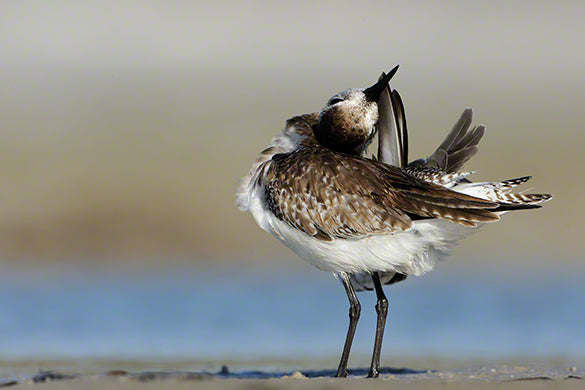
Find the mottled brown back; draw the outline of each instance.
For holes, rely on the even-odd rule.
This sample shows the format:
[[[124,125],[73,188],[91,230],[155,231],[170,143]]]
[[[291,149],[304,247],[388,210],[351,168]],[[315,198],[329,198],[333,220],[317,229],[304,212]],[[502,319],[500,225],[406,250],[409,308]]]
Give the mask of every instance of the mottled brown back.
[[[499,217],[489,210],[499,206],[494,203],[455,192],[440,186],[425,182],[409,175],[401,169],[351,155],[333,152],[323,147],[314,144],[309,147],[303,147],[291,153],[275,155],[266,173],[265,196],[271,211],[280,219],[312,236],[325,240],[336,238],[354,238],[372,234],[386,233],[406,230],[412,227],[412,219],[429,218],[441,218],[469,226],[475,226],[477,222],[495,221]]]

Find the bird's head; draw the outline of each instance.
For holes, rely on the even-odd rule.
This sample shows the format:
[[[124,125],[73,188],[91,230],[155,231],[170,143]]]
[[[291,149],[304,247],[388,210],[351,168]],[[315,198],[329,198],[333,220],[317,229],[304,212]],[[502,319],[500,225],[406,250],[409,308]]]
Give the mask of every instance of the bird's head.
[[[318,121],[313,127],[314,136],[321,145],[336,151],[361,155],[375,134],[378,117],[378,99],[381,93],[397,70],[398,65],[376,83],[370,87],[363,89],[349,89],[335,95],[329,99],[325,108],[320,112]]]

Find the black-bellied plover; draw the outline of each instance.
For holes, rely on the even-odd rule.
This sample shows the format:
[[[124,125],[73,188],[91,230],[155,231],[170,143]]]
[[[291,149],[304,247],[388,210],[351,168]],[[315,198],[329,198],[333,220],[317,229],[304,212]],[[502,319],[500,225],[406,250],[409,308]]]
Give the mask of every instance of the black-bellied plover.
[[[482,125],[471,129],[471,110],[467,109],[438,149],[428,158],[407,163],[407,138],[404,111],[398,93],[389,89],[388,82],[396,71],[396,67],[371,87],[364,89],[349,89],[332,97],[321,112],[297,116],[288,120],[284,130],[272,139],[270,146],[260,153],[247,176],[243,178],[237,193],[237,205],[243,211],[249,211],[261,228],[269,232],[303,259],[320,269],[334,273],[342,282],[350,302],[350,323],[336,377],[347,377],[347,363],[361,308],[355,292],[374,288],[377,295],[377,327],[369,377],[378,377],[382,340],[388,304],[381,285],[403,280],[408,275],[420,275],[431,270],[436,261],[448,254],[457,241],[473,232],[481,224],[498,220],[505,211],[537,208],[552,197],[547,194],[510,194],[512,188],[526,181],[527,177],[491,183],[473,183],[466,179],[467,173],[457,173],[463,163],[477,151],[477,144],[485,131]],[[379,161],[362,156],[379,126],[381,130]]]

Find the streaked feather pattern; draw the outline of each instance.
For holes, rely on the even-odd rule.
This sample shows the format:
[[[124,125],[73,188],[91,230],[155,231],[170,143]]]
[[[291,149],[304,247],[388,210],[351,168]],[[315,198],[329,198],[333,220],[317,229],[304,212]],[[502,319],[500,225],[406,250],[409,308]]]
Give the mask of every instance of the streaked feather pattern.
[[[412,228],[412,218],[442,218],[468,226],[475,226],[477,222],[497,221],[497,215],[488,210],[498,207],[497,203],[471,197],[419,179],[409,175],[401,169],[351,155],[336,153],[319,146],[299,148],[293,152],[274,156],[266,174],[264,188],[266,201],[271,211],[280,219],[310,235],[323,240],[338,238],[351,239],[368,235],[403,231]]]
[[[448,174],[437,169],[431,168],[406,168],[406,172],[407,172],[413,176],[425,181],[429,182],[446,187],[446,188],[450,188],[462,182],[465,178],[474,172],[457,172]]]
[[[467,194],[500,203],[511,205],[531,205],[540,207],[540,204],[551,199],[553,195],[547,194],[516,194],[510,193],[513,188],[528,181],[531,177],[527,176],[519,178],[501,181],[502,182],[470,182],[458,184],[456,190]]]

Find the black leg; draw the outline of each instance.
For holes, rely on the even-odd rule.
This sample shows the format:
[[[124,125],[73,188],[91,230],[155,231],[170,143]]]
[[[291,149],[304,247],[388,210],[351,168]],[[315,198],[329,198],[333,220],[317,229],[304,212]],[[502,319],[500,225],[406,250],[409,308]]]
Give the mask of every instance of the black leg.
[[[350,304],[349,315],[349,326],[341,359],[339,365],[336,377],[343,378],[348,375],[347,368],[348,360],[357,324],[360,316],[361,307],[354,290],[350,282],[349,275],[343,272],[340,277],[349,299]]]
[[[376,311],[377,313],[377,323],[374,347],[370,370],[368,374],[368,378],[376,378],[379,376],[380,360],[382,342],[388,308],[388,302],[382,288],[378,273],[374,272],[372,276],[377,297]]]

